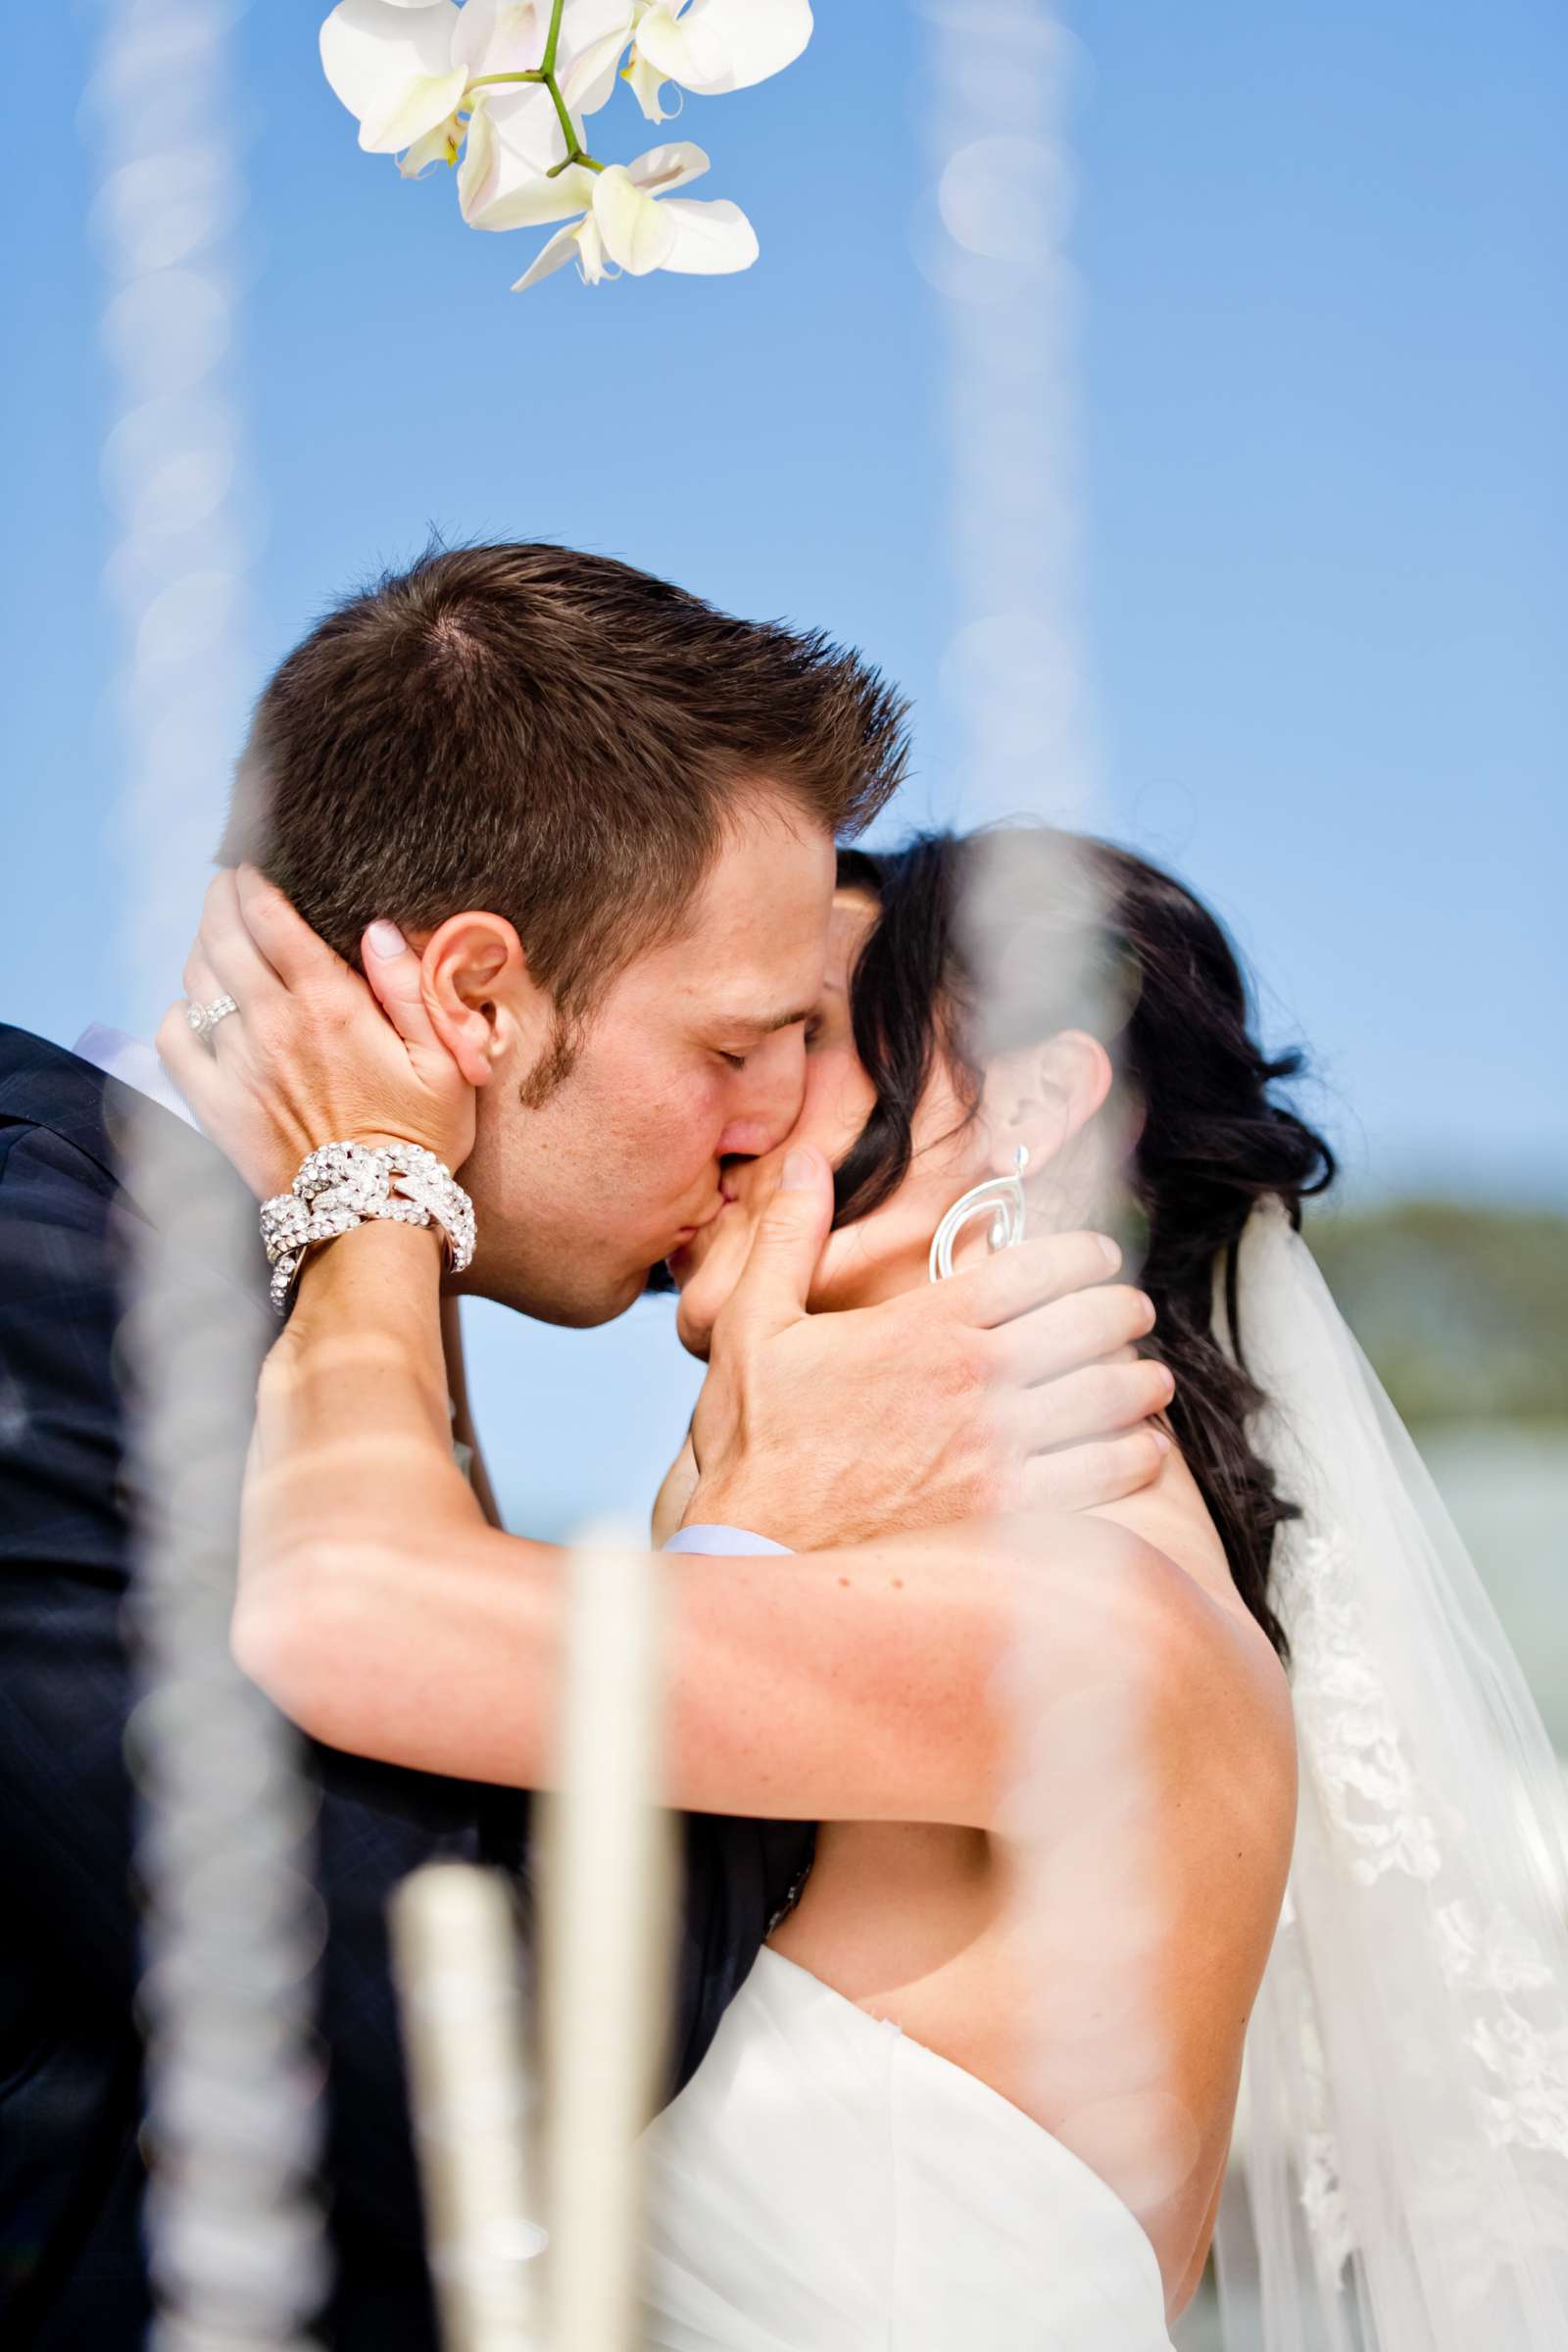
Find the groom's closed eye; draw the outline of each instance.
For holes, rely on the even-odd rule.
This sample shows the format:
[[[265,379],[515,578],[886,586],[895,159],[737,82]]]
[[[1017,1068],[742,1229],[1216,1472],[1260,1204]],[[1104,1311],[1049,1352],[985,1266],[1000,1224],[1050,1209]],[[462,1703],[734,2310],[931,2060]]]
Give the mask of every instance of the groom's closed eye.
[[[780,1034],[798,1026],[807,1028],[814,1017],[815,1005],[772,1014],[732,1015],[717,1025],[727,1042],[715,1048],[721,1059],[734,1068],[743,1068],[751,1054],[768,1037]]]

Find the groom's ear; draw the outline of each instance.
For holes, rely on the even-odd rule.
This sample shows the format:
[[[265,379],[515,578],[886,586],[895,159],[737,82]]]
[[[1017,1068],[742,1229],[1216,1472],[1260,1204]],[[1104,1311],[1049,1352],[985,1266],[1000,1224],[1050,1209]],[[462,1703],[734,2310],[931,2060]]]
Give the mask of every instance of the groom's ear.
[[[551,1033],[551,1000],[533,983],[516,930],[509,920],[492,912],[476,910],[452,915],[430,935],[421,952],[423,993],[434,1028],[471,1085],[487,1084],[495,1065],[512,1053],[520,1054],[523,1067],[531,1067],[543,1054]]]

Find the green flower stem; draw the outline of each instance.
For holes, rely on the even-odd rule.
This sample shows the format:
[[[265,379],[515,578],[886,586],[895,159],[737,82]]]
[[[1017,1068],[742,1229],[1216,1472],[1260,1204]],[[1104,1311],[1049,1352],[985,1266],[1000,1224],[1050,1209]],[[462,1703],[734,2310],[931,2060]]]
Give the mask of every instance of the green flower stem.
[[[546,172],[544,176],[553,178],[574,165],[599,172],[606,168],[581,147],[574,123],[559,86],[556,70],[564,0],[555,0],[540,69],[480,76],[468,84],[470,90],[500,83],[524,83],[541,85],[547,90],[555,108],[567,150],[564,159]]]

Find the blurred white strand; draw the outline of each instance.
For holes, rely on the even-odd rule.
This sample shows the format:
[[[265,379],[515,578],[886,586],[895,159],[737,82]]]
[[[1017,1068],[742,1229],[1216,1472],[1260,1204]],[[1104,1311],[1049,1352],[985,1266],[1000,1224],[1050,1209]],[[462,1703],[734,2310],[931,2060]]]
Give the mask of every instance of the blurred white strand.
[[[512,1897],[500,1874],[457,1863],[427,1865],[403,1882],[390,1906],[394,1956],[427,2224],[428,2253],[445,2352],[509,2352],[539,2339],[533,2259],[548,2243],[530,2165],[532,2126],[527,2023],[518,1983],[523,1950]]]
[[[254,1241],[248,1205],[224,1187],[189,1184],[189,1136],[164,1113],[149,1108],[120,1141],[128,1195],[180,1213],[176,1238],[137,1224],[133,1296],[123,1331],[129,1477],[138,1500],[134,1617],[142,1690],[129,1740],[141,1809],[137,1862],[145,1898],[150,2266],[159,2315],[150,2340],[158,2352],[248,2352],[305,2345],[329,2282],[323,2230],[311,2185],[319,2140],[319,2066],[313,2035],[313,1973],[324,1929],[310,1873],[314,1795],[297,1772],[295,1736],[231,1663],[228,1642],[240,1486],[265,1326],[245,1295]],[[107,276],[102,329],[115,402],[102,459],[105,496],[121,534],[107,562],[104,586],[123,624],[124,661],[118,697],[125,782],[120,808],[127,1002],[144,1020],[174,994],[218,840],[235,721],[245,688],[240,431],[226,375],[237,305],[224,241],[240,211],[223,0],[118,0],[105,12],[83,126],[102,170],[95,217]]]
[[[658,1574],[628,1534],[590,1528],[574,1548],[557,1794],[544,1802],[541,1848],[542,1991],[549,2110],[549,2341],[551,2352],[631,2352],[639,2342],[638,2265],[644,2234],[640,2129],[656,2104],[665,2051],[676,1865],[672,1817],[657,1801],[662,1776],[661,1592]]]
[[[238,158],[242,144],[225,71],[232,7],[224,0],[125,0],[104,11],[95,73],[82,106],[82,131],[101,172],[92,219],[107,272],[101,332],[114,392],[101,465],[104,493],[120,531],[105,564],[105,588],[123,624],[125,659],[118,688],[125,779],[118,828],[126,867],[126,984],[138,1024],[149,1023],[174,991],[222,823],[236,726],[252,682],[245,653],[243,577],[257,526],[230,380],[238,309],[229,238],[243,202]]]
[[[1078,828],[1091,818],[1096,790],[1080,612],[1076,369],[1077,281],[1065,249],[1074,187],[1064,121],[1078,45],[1045,0],[927,0],[924,71],[931,189],[915,223],[916,260],[943,302],[947,345],[951,522],[956,623],[943,668],[957,719],[959,805],[971,821],[1014,817]],[[1015,1916],[1034,1990],[1030,2104],[1053,2117],[1053,2132],[1146,2219],[1183,2189],[1201,2152],[1196,2119],[1164,2086],[1173,2079],[1168,2028],[1159,1996],[1163,1818],[1150,1724],[1117,1661],[1118,1618],[1105,1604],[1115,1580],[1098,1559],[1088,1573],[1047,1529],[1039,1571],[1054,1582],[1051,1633],[1020,1627],[1005,1672],[1017,1741],[1005,1827],[1016,1863]],[[1061,1025],[1061,1007],[1093,1002],[1100,976],[1098,894],[1071,841],[1044,834],[1026,846],[1001,836],[971,863],[963,912],[982,990],[979,1030],[1015,1046],[1048,1040]],[[1067,1203],[1048,1165],[1026,1183],[1030,1231],[1106,1217],[1104,1201]],[[1085,1644],[1077,1688],[1061,1696],[1061,1642]]]
[[[915,260],[946,303],[949,496],[956,623],[942,674],[959,720],[958,801],[970,820],[1030,813],[1069,824],[1081,819],[1095,797],[1095,760],[1084,683],[1085,658],[1080,616],[1078,462],[1075,405],[1078,288],[1063,243],[1071,220],[1073,178],[1063,123],[1079,47],[1053,8],[1038,0],[924,0],[930,190],[914,223]]]

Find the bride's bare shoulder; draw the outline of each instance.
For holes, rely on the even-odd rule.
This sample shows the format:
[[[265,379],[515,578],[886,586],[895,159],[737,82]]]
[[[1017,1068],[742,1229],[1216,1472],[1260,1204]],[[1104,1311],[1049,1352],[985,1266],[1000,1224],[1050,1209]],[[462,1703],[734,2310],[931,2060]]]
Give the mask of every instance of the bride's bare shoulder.
[[[1287,1673],[1269,1639],[1238,1593],[1222,1544],[1197,1485],[1178,1452],[1173,1452],[1156,1483],[1140,1493],[1094,1514],[1136,1540],[1145,1568],[1139,1586],[1160,1626],[1152,1653],[1155,1675],[1180,1718],[1223,1691],[1229,1693],[1235,1725],[1252,1745],[1261,1767],[1273,1761],[1285,1779],[1294,1808],[1295,1737]]]
[[[1212,1523],[1184,1465],[1176,1475],[1133,1500],[1085,1515],[1097,1525],[1077,1584],[1080,1592],[1102,1583],[1106,1592],[1100,1639],[1135,1682],[1143,1720],[1172,1807],[1172,1835],[1205,1866],[1223,1852],[1242,1861],[1267,1911],[1270,1886],[1282,1887],[1296,1829],[1297,1743],[1289,1682],[1284,1664],[1237,1591]]]
[[[1287,1670],[1265,1632],[1229,1585],[1217,1595],[1166,1554],[1159,1611],[1160,1637],[1155,1646],[1152,1679],[1159,1725],[1190,1787],[1206,1791],[1222,1814],[1247,1823],[1251,1840],[1277,1853],[1282,1876],[1294,1833],[1297,1795],[1297,1743]]]
[[[1236,1590],[1206,1513],[1178,1490],[1160,1507],[1114,1507],[1071,1517],[1049,1533],[1025,1528],[1021,1542],[1033,1544],[1043,1645],[1060,1686],[1079,1690],[1102,1685],[1130,1698],[1147,1735],[1138,1752],[1158,1762],[1162,1784],[1181,1804],[1182,1827],[1226,1837],[1233,1825],[1265,1878],[1288,1861],[1296,1809],[1296,1739],[1289,1685],[1282,1661]]]

